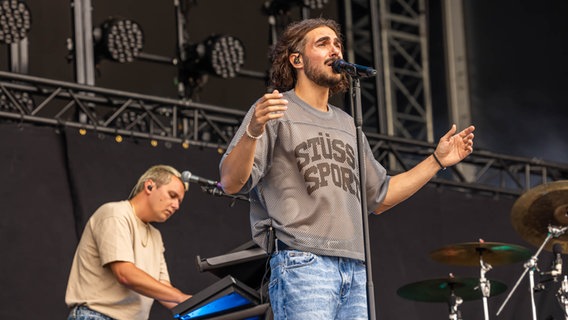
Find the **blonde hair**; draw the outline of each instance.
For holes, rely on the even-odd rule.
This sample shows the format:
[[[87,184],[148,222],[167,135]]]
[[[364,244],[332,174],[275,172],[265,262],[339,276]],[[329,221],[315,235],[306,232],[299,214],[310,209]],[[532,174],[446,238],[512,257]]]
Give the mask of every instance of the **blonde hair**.
[[[149,168],[138,180],[131,192],[128,199],[132,199],[136,195],[142,191],[144,187],[144,183],[148,180],[152,180],[155,184],[157,188],[163,185],[170,183],[172,176],[177,177],[183,183],[185,191],[187,191],[188,187],[187,183],[183,182],[180,172],[174,168],[170,166],[166,165],[156,165]]]

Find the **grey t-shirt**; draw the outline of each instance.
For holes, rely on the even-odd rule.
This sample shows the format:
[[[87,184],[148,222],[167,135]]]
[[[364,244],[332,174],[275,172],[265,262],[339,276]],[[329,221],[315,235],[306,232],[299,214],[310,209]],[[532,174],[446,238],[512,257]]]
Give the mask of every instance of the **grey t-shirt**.
[[[364,254],[359,176],[355,125],[352,117],[337,107],[330,105],[328,112],[322,112],[308,105],[291,90],[283,94],[290,103],[282,118],[268,122],[263,136],[258,142],[251,176],[241,192],[250,192],[251,203],[250,210],[252,236],[257,244],[266,250],[268,226],[273,226],[277,238],[296,249],[323,255],[344,257],[364,260]],[[374,158],[366,137],[364,145],[366,174],[366,189],[368,212],[374,211],[384,199],[389,181],[386,171]],[[227,156],[242,137],[254,111],[254,105],[247,114],[222,160]]]

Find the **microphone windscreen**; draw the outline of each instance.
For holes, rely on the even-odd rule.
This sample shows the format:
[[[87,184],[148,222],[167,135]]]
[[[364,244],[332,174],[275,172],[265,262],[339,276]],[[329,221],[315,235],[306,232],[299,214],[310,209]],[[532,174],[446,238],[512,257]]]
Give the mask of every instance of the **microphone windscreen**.
[[[191,172],[187,171],[183,171],[181,174],[181,179],[182,181],[187,183],[188,182],[189,182],[192,175]]]

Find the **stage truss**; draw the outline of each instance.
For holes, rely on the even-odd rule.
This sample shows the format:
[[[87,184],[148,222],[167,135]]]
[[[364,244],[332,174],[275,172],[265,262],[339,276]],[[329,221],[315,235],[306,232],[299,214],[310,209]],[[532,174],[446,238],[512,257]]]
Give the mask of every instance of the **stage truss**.
[[[166,98],[47,79],[14,73],[0,71],[0,123],[11,122],[75,128],[83,133],[91,131],[98,134],[115,136],[116,141],[129,138],[146,139],[152,143],[179,144],[186,148],[193,146],[215,148],[222,152],[227,146],[243,119],[245,111],[238,110],[180,99]],[[496,195],[517,196],[538,185],[549,182],[568,179],[568,165],[505,155],[477,150],[459,166],[455,166],[439,173],[437,177],[431,180],[431,184],[450,187],[463,191],[472,191]],[[370,132],[365,132],[376,158],[382,163],[395,159],[398,169],[388,172],[392,174],[407,170],[432,153],[436,145],[423,141],[391,136]],[[473,177],[463,171],[476,172]]]

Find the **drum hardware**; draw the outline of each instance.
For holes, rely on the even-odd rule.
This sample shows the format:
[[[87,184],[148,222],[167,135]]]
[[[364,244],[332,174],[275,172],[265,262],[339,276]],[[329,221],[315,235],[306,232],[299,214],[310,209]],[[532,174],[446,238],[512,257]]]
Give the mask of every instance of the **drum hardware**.
[[[459,306],[465,301],[481,299],[483,296],[479,286],[479,279],[475,278],[456,278],[451,274],[446,278],[442,278],[426,280],[408,284],[398,289],[397,294],[404,298],[416,301],[427,302],[444,302],[448,303],[449,309],[449,320],[462,320],[462,318]],[[492,280],[486,280],[489,284],[487,287],[489,291],[487,296],[494,296],[506,291],[506,285],[502,283]]]
[[[531,307],[533,320],[537,320],[536,312],[536,308],[534,296],[535,288],[534,273],[538,268],[537,263],[539,254],[545,247],[553,237],[555,238],[560,236],[565,233],[568,227],[563,227],[549,226],[548,229],[549,231],[547,236],[535,254],[523,265],[524,271],[521,275],[505,300],[502,304],[498,311],[496,315],[498,316],[526,274],[529,273],[530,290],[531,298]]]
[[[544,249],[551,252],[554,243],[560,243],[562,247],[562,252],[568,252],[568,234],[564,234],[564,227],[568,226],[568,180],[563,180],[540,185],[531,189],[520,196],[514,204],[511,210],[511,221],[514,228],[522,238],[536,247],[540,246],[552,231],[554,240],[546,244]],[[550,225],[555,230],[549,230]]]
[[[524,271],[499,309],[497,315],[501,312],[525,275],[529,274],[531,299],[532,319],[537,320],[534,293],[539,286],[535,286],[534,273],[538,268],[537,263],[539,254],[543,250],[551,251],[555,245],[560,245],[563,252],[568,252],[568,236],[566,232],[568,228],[568,181],[564,180],[540,185],[529,190],[520,196],[514,204],[511,211],[511,219],[514,228],[524,239],[535,246],[539,247],[537,251],[524,265]],[[557,297],[562,308],[566,310],[563,288],[561,287]],[[561,269],[549,272],[554,278],[562,274]]]
[[[461,311],[457,308],[464,302],[462,298],[457,296],[452,292],[449,303],[449,320],[463,320],[461,315]]]
[[[482,254],[479,255],[480,263],[480,278],[479,283],[482,294],[482,298],[484,309],[484,316],[485,320],[489,320],[489,315],[487,299],[488,299],[490,292],[490,288],[491,284],[484,275],[493,268],[490,264],[484,262]]]
[[[484,262],[493,266],[497,266],[524,261],[530,257],[530,251],[522,246],[512,244],[496,242],[486,242],[480,238],[479,242],[468,242],[455,244],[446,246],[431,252],[430,256],[432,259],[445,264],[461,266],[480,266],[480,257],[482,257]]]
[[[566,320],[568,320],[568,278],[565,274],[563,281],[561,282],[561,286],[556,294],[556,296],[557,300],[562,307],[565,319]]]
[[[465,266],[480,266],[480,275],[478,288],[482,295],[485,320],[489,320],[488,300],[491,290],[491,282],[486,278],[486,274],[493,268],[491,264],[499,265],[517,262],[524,260],[531,255],[527,249],[520,246],[505,243],[493,242],[486,242],[480,238],[479,242],[469,242],[450,245],[434,251],[430,254],[432,259],[447,264]]]

